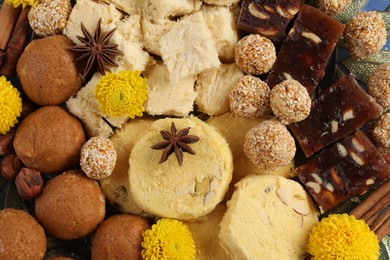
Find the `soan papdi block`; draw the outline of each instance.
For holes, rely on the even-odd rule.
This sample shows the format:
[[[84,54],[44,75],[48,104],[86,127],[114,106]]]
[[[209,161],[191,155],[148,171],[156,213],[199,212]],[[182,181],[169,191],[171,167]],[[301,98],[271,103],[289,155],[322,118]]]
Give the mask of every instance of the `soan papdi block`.
[[[148,88],[149,92],[145,107],[146,112],[152,115],[166,115],[183,117],[188,115],[193,110],[193,106],[196,96],[194,89],[195,80],[195,76],[188,76],[175,83],[172,82],[169,77],[168,71],[165,65],[160,63],[151,66],[145,71],[144,75],[148,80]]]
[[[147,1],[143,0],[134,0],[128,1],[130,0],[102,0],[105,2],[109,4],[112,4],[116,6],[116,8],[130,15],[135,14],[141,14],[141,12],[147,3]]]
[[[189,14],[190,14],[199,10],[203,2],[199,0],[148,0],[146,5],[148,6],[143,10],[157,18],[167,18]]]
[[[227,7],[221,7],[204,5],[201,9],[206,22],[207,26],[211,33],[214,41],[221,61],[226,63],[234,61],[234,48],[239,39],[236,23],[237,18],[235,16]]]
[[[199,12],[192,15],[185,17],[174,25],[170,31],[161,37],[160,47],[162,58],[167,66],[172,82],[177,82],[188,76],[196,75],[207,69],[214,68],[218,68],[220,64],[218,57],[218,53],[213,41],[212,35],[208,28],[202,13]]]
[[[219,69],[213,69],[207,70],[199,74],[196,84],[195,89],[198,95],[196,102],[198,107],[198,111],[205,113],[209,115],[218,115],[230,111],[229,101],[228,99],[230,90],[233,84],[235,83],[245,75],[235,64],[222,64]]]
[[[93,34],[96,28],[98,22],[101,17],[101,24],[102,32],[105,32],[116,27],[116,23],[120,21],[123,17],[123,14],[115,8],[115,6],[111,4],[110,5],[97,3],[91,0],[78,0],[74,6],[70,15],[66,26],[64,30],[64,35],[68,37],[73,43],[77,44],[81,44],[81,43],[76,36],[83,36],[81,29],[81,22],[85,26],[87,30]]]

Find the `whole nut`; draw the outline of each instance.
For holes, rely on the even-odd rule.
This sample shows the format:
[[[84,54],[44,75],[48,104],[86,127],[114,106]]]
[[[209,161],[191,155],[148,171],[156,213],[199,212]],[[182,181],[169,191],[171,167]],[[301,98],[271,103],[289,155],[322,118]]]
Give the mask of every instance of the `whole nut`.
[[[42,190],[43,186],[43,179],[40,172],[39,171],[23,167],[18,174],[15,181],[16,186],[18,193],[22,198],[27,199],[31,199],[39,195]]]
[[[15,135],[15,131],[14,129],[10,129],[12,130],[4,135],[0,135],[0,155],[2,155],[3,156],[14,152],[13,143]]]
[[[14,180],[20,170],[22,166],[22,164],[20,160],[17,156],[17,155],[13,153],[14,154],[9,154],[5,156],[2,160],[0,165],[1,173],[5,179],[10,180]]]

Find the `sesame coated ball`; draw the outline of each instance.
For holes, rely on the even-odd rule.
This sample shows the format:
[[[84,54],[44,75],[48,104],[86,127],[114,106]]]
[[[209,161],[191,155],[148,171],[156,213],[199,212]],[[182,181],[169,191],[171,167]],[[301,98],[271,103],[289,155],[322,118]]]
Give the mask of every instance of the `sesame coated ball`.
[[[271,90],[270,101],[270,106],[274,114],[280,121],[282,123],[286,125],[292,123],[301,121],[305,119],[309,116],[311,107],[311,99],[308,92],[306,88],[297,81],[292,79],[284,81],[277,85]]]
[[[296,150],[295,141],[285,126],[275,119],[271,119],[263,122],[248,131],[245,137],[244,146],[244,153],[251,161],[261,169],[270,170],[275,170],[289,163],[294,157]]]
[[[110,176],[115,166],[117,156],[116,151],[110,139],[103,137],[99,136],[97,137],[93,137],[86,142],[83,146],[81,150],[80,164],[81,168],[86,174],[90,178],[99,180]]]
[[[259,75],[267,73],[270,70],[276,59],[276,53],[275,48],[272,42],[267,38],[261,36],[257,34],[252,34],[242,38],[235,46],[235,60],[236,64],[240,69],[249,74],[255,75]]]
[[[317,0],[316,3],[318,8],[322,11],[328,15],[333,17],[339,13],[350,5],[352,1],[350,0]]]
[[[390,148],[390,112],[382,115],[379,119],[375,124],[371,131],[372,136],[377,145],[384,149],[389,150]]]
[[[384,20],[381,13],[373,11],[367,12],[362,12],[358,14],[353,18],[346,24],[344,32],[345,44],[350,54],[353,58],[360,59],[364,58],[368,56],[376,53],[382,49],[386,42],[387,36],[385,24]]]
[[[72,6],[70,0],[43,0],[36,5],[31,7],[28,16],[29,22],[31,27],[36,34],[42,37],[52,36],[53,35],[62,34],[63,30],[65,27],[72,9]]]
[[[386,63],[388,64],[384,64],[377,67],[370,76],[367,86],[367,91],[377,102],[379,104],[385,109],[388,109],[390,106],[390,63]]]
[[[271,91],[267,84],[263,81],[255,77],[250,75],[246,75],[239,80],[232,88],[229,94],[229,102],[231,110],[237,117],[243,117],[247,118],[260,117],[270,112],[269,100]]]

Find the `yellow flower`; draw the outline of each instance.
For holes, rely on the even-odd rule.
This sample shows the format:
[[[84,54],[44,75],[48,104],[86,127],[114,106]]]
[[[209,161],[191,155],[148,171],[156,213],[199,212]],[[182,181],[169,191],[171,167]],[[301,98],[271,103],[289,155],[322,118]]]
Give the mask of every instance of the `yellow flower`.
[[[20,98],[20,94],[18,90],[7,80],[5,76],[1,76],[0,79],[0,134],[6,134],[14,125],[18,123],[17,117],[21,116],[22,108],[22,99]]]
[[[195,258],[195,245],[191,233],[186,225],[178,220],[170,219],[160,219],[153,225],[151,229],[146,230],[142,234],[144,238],[142,244],[143,249],[142,254],[143,259],[150,260],[191,260]]]
[[[13,5],[15,9],[16,8],[19,7],[21,4],[23,8],[24,9],[27,5],[31,6],[34,6],[40,1],[38,0],[5,0],[6,3],[10,5]]]
[[[131,118],[135,118],[135,116],[141,116],[144,109],[143,105],[147,98],[148,93],[146,79],[140,76],[140,71],[121,71],[117,74],[108,72],[105,76],[102,77],[100,81],[95,87],[95,98],[99,104],[100,109],[103,115],[112,117],[127,116]]]
[[[375,233],[371,231],[368,225],[362,220],[358,220],[353,216],[349,216],[346,214],[333,214],[321,220],[311,231],[307,247],[310,254],[314,256],[314,259],[322,260],[345,259],[351,260],[356,259],[379,259],[379,242]]]

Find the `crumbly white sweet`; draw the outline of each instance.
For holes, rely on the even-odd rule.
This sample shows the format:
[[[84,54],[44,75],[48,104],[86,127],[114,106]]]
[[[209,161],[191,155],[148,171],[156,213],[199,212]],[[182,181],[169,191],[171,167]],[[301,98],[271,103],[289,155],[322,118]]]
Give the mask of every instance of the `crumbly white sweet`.
[[[384,113],[375,124],[371,132],[372,136],[376,143],[378,145],[382,148],[386,149],[390,149],[390,113]]]
[[[83,146],[81,150],[80,161],[80,165],[85,174],[90,178],[99,180],[104,178],[110,176],[115,166],[117,154],[115,149],[110,139],[103,137],[99,136],[90,138]]]
[[[44,0],[34,6],[32,6],[28,14],[29,23],[34,32],[41,37],[45,37],[54,35],[58,34],[62,34],[63,30],[67,24],[68,18],[71,12],[72,8],[70,0]]]
[[[376,68],[370,76],[367,86],[367,91],[377,102],[379,104],[386,110],[386,109],[390,108],[390,63],[385,64],[381,65],[380,66]]]
[[[203,2],[204,2],[211,5],[225,6],[229,6],[238,4],[241,1],[239,0],[203,0]]]
[[[230,92],[229,97],[230,109],[236,116],[241,117],[260,117],[270,112],[270,97],[271,91],[267,84],[263,81],[256,77],[249,75],[245,75],[247,76],[242,77],[239,81],[235,83]]]
[[[295,141],[285,126],[276,119],[271,119],[263,122],[253,128],[246,134],[244,144],[244,153],[254,164],[263,169],[277,169],[289,163],[294,157],[296,150]]]
[[[346,24],[344,32],[345,44],[351,56],[357,59],[361,59],[376,53],[382,49],[386,42],[387,36],[385,24],[382,14],[373,10],[368,12],[361,12],[354,17]]]
[[[348,7],[349,7],[352,1],[350,0],[317,0],[316,2],[317,6],[320,10],[333,17]]]
[[[311,107],[311,99],[308,92],[306,88],[297,81],[292,79],[284,81],[277,85],[271,90],[270,101],[270,106],[275,116],[279,119],[281,123],[287,125],[291,123],[298,122],[303,120],[309,116]]]
[[[259,75],[267,73],[270,70],[276,59],[276,53],[275,48],[272,42],[267,38],[261,36],[257,34],[252,34],[242,38],[235,46],[235,61],[238,67],[239,67],[245,72],[249,74],[255,75]]]

